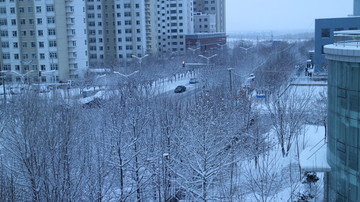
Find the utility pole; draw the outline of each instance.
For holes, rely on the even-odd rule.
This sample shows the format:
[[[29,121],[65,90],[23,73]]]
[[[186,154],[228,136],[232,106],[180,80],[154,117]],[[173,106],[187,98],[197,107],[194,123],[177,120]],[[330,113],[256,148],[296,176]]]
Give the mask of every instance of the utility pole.
[[[230,88],[230,92],[232,92],[232,69],[234,68],[227,68],[227,69],[229,72],[229,76]]]
[[[1,78],[2,77],[3,95],[4,93],[4,102],[2,102],[6,104],[6,99],[7,101],[6,97],[6,93],[5,80],[5,72],[3,72],[2,68],[4,67],[0,66],[0,71],[2,74]]]

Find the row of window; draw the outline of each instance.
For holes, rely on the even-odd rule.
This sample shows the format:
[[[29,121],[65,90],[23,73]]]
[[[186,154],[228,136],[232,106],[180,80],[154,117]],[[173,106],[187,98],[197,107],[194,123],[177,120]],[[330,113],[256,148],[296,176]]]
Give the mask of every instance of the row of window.
[[[26,10],[29,13],[33,13],[34,9],[34,7],[26,7],[28,8],[23,7],[19,7],[19,13],[25,13]],[[48,5],[46,5],[46,11],[49,12],[54,12],[54,5],[50,4]],[[0,14],[7,14],[7,11],[6,7],[0,7]],[[16,12],[16,8],[14,7],[10,7],[9,9],[9,13],[11,14],[15,14]],[[42,7],[40,6],[36,6],[35,9],[36,13],[41,13],[42,11]]]
[[[54,24],[55,22],[55,17],[47,17],[47,24]],[[0,25],[8,25],[8,22],[6,18],[2,18],[1,20],[0,18]],[[43,23],[43,18],[37,18],[36,20],[36,24],[38,25],[42,25]],[[15,19],[10,19],[10,24],[13,25],[17,25],[17,20]],[[21,25],[25,25],[26,23],[26,19],[20,19],[20,23]],[[33,19],[28,19],[28,24],[34,24],[35,22],[35,20]]]
[[[183,24],[181,21],[180,23],[176,22],[171,22],[173,23],[167,23],[166,25],[167,27],[172,26],[172,27],[183,26]],[[158,24],[158,27],[161,27],[161,24]],[[165,28],[164,24],[162,27],[163,28]]]
[[[100,54],[101,55],[94,54],[90,54],[90,59],[104,59],[104,55]],[[129,59],[134,57],[132,55],[132,53],[130,53],[123,55],[124,54],[120,54],[117,56],[119,59],[123,59],[124,57],[124,56]]]
[[[324,38],[329,38],[331,35],[331,29],[329,28],[325,28],[321,29],[321,37]],[[351,27],[349,28],[345,30],[357,30],[359,29],[356,27]],[[346,29],[342,28],[335,28],[335,31],[341,31]]]
[[[123,6],[123,8],[127,9],[131,9],[131,3],[124,3]],[[95,10],[95,5],[88,5],[88,10]],[[101,10],[102,9],[101,5],[97,5],[96,8],[97,10]],[[121,4],[116,4],[116,8],[119,9],[121,8]],[[140,5],[139,4],[135,4],[135,8],[140,8]],[[105,5],[105,9],[108,9],[107,5]],[[113,10],[115,8],[113,4],[112,7]],[[87,1],[90,2],[94,2],[92,1]]]
[[[183,13],[183,10],[169,10],[171,11],[166,11],[166,14],[174,14],[181,13],[179,14]],[[159,15],[162,14],[160,15],[165,16],[165,13],[163,12],[158,11],[157,14]]]
[[[170,29],[172,30],[167,30],[167,33],[182,33],[184,32],[183,29]],[[159,35],[161,32],[161,30],[158,30]],[[167,34],[164,32],[162,32],[163,35]],[[165,29],[164,25],[163,28],[164,29]]]
[[[129,28],[125,29],[122,29],[124,30],[118,29],[117,32],[119,34],[125,33],[128,34],[132,34],[133,32],[133,30]],[[88,35],[96,35],[96,30],[89,30],[88,33]],[[141,33],[141,29],[137,29],[134,31],[138,34],[140,34]],[[98,33],[97,34],[101,35],[103,34],[103,30],[97,30]],[[111,32],[108,30],[106,30],[106,34],[108,34]],[[113,34],[115,34],[115,30],[113,30]]]
[[[27,33],[29,33],[29,36],[33,36],[35,35],[35,31],[33,30],[29,30],[31,31],[21,31],[21,36],[27,36]],[[56,34],[56,30],[54,29],[47,29],[48,33],[46,33],[50,36],[55,36]],[[5,30],[1,30],[0,32],[0,36],[4,37],[8,37],[9,36],[9,32]],[[18,31],[11,31],[11,33],[13,37],[17,37],[18,35]],[[38,30],[38,36],[42,36],[44,35],[44,31],[42,30]]]
[[[36,46],[36,42],[22,42],[21,45],[22,48],[26,48],[28,47],[35,48]],[[9,48],[10,46],[10,42],[3,41],[2,43],[1,41],[1,47],[4,48]],[[48,44],[49,47],[57,47],[57,42],[54,40],[50,40]],[[19,43],[17,42],[13,42],[12,44],[12,48],[19,48]],[[44,42],[40,41],[39,43],[38,41],[38,44],[40,48],[44,48]],[[73,44],[74,46],[74,43]],[[75,44],[76,46],[76,43]]]
[[[178,16],[180,17],[174,16],[170,16],[172,17],[167,17],[167,20],[183,20],[183,16]],[[158,21],[161,21],[161,19],[162,18],[158,17]],[[162,20],[162,22],[165,22],[165,20]]]
[[[3,66],[3,70],[6,71],[11,71],[12,69],[12,65],[14,67],[13,69],[16,71],[20,71],[20,65],[16,65],[4,64]],[[24,65],[24,70],[29,71],[31,66],[31,70],[38,70],[38,65],[35,64],[30,66],[28,65]],[[50,70],[58,70],[58,64],[54,63],[50,64]],[[40,65],[40,70],[42,71],[46,71],[46,65]]]
[[[57,59],[57,57],[58,57],[56,52],[50,52],[49,54],[49,58],[52,59]],[[11,59],[10,57],[10,53],[3,53],[2,55],[2,59],[7,60]],[[20,54],[16,53],[14,54],[13,55],[13,59],[16,60],[20,60]],[[39,59],[41,60],[45,60],[45,53],[40,53],[39,55]],[[29,54],[22,54],[22,60],[27,59],[29,59]],[[36,54],[31,54],[31,58],[34,59],[36,59]]]
[[[171,42],[166,43],[169,45],[179,45],[177,44],[182,45],[185,43],[181,41],[182,42],[172,41],[174,42],[169,43]],[[158,45],[161,46],[162,44],[163,43],[159,42]],[[163,45],[163,46],[164,46],[165,45]]]
[[[92,21],[89,21],[88,24],[89,27],[94,27],[96,26],[96,22]],[[132,25],[132,21],[130,20],[125,20],[124,23],[126,25]],[[121,21],[117,21],[117,25],[120,26],[122,25]],[[140,25],[140,21],[137,20],[135,23],[137,24],[135,25]],[[102,26],[102,22],[98,22],[97,25],[98,26]],[[107,22],[104,24],[109,25],[109,23]],[[115,22],[113,22],[113,25],[115,25]]]

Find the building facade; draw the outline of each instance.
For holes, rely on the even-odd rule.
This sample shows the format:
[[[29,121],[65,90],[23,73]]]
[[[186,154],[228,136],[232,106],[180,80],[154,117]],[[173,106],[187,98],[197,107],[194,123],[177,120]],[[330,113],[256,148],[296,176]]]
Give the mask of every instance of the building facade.
[[[195,17],[198,23],[197,32],[206,33],[225,32],[225,0],[210,1],[186,0],[110,0],[103,1],[95,0],[86,0],[82,1],[66,0],[62,1],[52,0],[41,1],[35,0],[18,1],[12,0],[0,0],[0,37],[1,42],[0,53],[1,70],[6,71],[11,79],[18,81],[32,77],[43,82],[54,82],[71,80],[84,76],[89,67],[100,68],[114,66],[125,65],[136,57],[140,58],[146,54],[153,55],[185,53],[186,49],[186,36],[194,34],[194,21]],[[194,16],[194,10],[199,10],[199,15]]]
[[[85,9],[84,4],[73,1],[57,1],[53,0],[43,1],[16,1],[12,0],[6,1],[4,0],[0,2],[0,34],[1,44],[0,59],[2,70],[7,71],[10,80],[27,80],[30,78],[44,82],[65,81],[83,76],[88,66],[87,51],[87,42],[85,17]]]
[[[146,20],[145,18],[146,34],[146,52],[153,55],[157,53],[158,51],[158,35],[157,16],[157,0],[145,0],[145,12]]]
[[[360,48],[358,44],[360,41],[360,31],[340,31],[335,33],[335,43],[324,47],[324,52],[328,61],[328,119],[327,156],[327,160],[331,168],[328,179],[329,201],[360,201],[360,169],[359,165],[360,143],[360,62]]]
[[[200,12],[204,14],[211,14],[215,15],[216,21],[216,31],[214,32],[226,32],[226,19],[225,0],[194,0],[194,12],[196,13]]]
[[[145,10],[145,4],[143,0],[132,0],[116,1],[118,0],[101,1],[87,0],[86,6],[87,10],[87,23],[89,43],[89,59],[92,67],[100,67],[132,60],[133,56],[141,56],[145,54],[146,50]]]
[[[158,47],[158,52],[164,54],[174,54],[185,51],[185,35],[194,33],[193,7],[193,0],[157,0],[157,13]]]
[[[218,49],[221,48],[221,45],[225,45],[226,43],[226,34],[224,33],[194,33],[196,34],[186,36],[186,44],[187,48],[192,49],[199,48],[200,51],[206,51],[214,49]]]
[[[212,33],[216,32],[216,15],[214,14],[204,14],[200,12],[194,14],[194,32],[197,33]]]
[[[327,67],[328,65],[325,59],[324,46],[328,44],[332,44],[334,41],[334,34],[333,36],[334,31],[349,30],[356,30],[360,29],[360,17],[346,17],[342,18],[336,18],[320,19],[316,19],[315,22],[315,72],[322,72],[327,71]]]
[[[360,0],[354,0],[353,9],[353,15],[356,16],[360,16]]]

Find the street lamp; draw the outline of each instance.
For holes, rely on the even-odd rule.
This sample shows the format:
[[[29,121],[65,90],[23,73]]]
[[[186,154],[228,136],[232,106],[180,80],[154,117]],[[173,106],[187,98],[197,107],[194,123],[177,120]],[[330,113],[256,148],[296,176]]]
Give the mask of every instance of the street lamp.
[[[118,74],[124,77],[128,78],[133,75],[139,72],[139,70],[137,70],[129,74],[123,74],[119,72],[115,71],[112,73],[117,74]]]
[[[0,72],[3,73],[1,77],[2,79],[3,92],[4,98],[4,102],[2,103],[6,103],[6,94],[5,79],[5,71],[2,71],[0,68],[1,71]]]
[[[213,55],[208,57],[207,57],[203,55],[198,55],[198,56],[206,59],[207,61],[207,65],[211,64],[210,63],[210,59],[218,55],[216,54]]]
[[[31,70],[25,73],[26,74],[22,74],[20,73],[15,71],[11,71],[8,73],[13,74],[14,74],[21,77],[22,82],[24,85],[25,81],[24,81],[26,76],[29,76],[27,75],[31,73],[36,71],[32,70]]]
[[[229,78],[230,88],[230,92],[232,92],[232,69],[235,69],[233,68],[227,68],[227,69],[229,72]]]
[[[187,48],[193,52],[194,55],[195,53],[195,51],[200,49],[200,47],[194,48],[189,48],[191,47]]]
[[[143,59],[148,56],[150,55],[146,54],[145,55],[141,57],[135,56],[137,55],[133,55],[131,56],[135,58],[139,60],[138,61],[140,65],[140,70],[141,68],[142,59]]]
[[[225,43],[223,44],[217,44],[220,48],[221,46],[222,51],[224,49],[222,48],[228,44]]]
[[[251,46],[249,47],[238,47],[241,49],[245,50],[247,55],[249,49],[254,48],[256,46]]]

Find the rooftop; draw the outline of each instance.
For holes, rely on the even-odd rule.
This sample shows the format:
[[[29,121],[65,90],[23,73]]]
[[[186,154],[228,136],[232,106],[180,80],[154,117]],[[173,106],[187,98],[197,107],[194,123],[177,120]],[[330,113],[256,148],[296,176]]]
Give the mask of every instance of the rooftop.
[[[343,31],[335,31],[334,34],[334,43],[329,45],[324,46],[324,53],[326,53],[326,58],[330,60],[335,60],[347,62],[360,62],[360,30],[347,30]]]
[[[334,34],[334,44],[335,46],[344,47],[359,48],[360,43],[360,30],[345,30],[343,31],[335,31]]]

